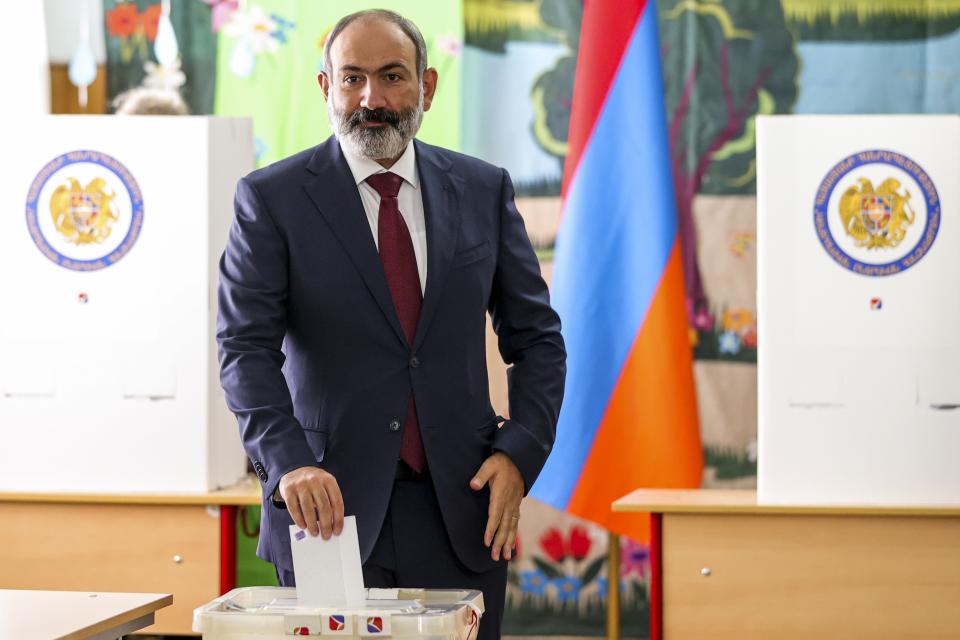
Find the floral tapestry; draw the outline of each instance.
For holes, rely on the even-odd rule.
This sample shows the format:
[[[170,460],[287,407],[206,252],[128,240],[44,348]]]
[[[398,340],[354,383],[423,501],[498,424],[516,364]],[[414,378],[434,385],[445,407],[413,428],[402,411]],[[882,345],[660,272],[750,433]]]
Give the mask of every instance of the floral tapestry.
[[[108,99],[113,100],[117,95],[142,84],[152,74],[164,73],[164,69],[157,64],[154,48],[161,11],[160,0],[104,0],[104,30],[107,54],[107,81]],[[213,13],[210,4],[197,0],[171,0],[170,18],[177,40],[180,56],[178,72],[183,76],[179,80],[181,94],[193,114],[208,114],[213,111],[216,63],[216,36],[212,30]]]

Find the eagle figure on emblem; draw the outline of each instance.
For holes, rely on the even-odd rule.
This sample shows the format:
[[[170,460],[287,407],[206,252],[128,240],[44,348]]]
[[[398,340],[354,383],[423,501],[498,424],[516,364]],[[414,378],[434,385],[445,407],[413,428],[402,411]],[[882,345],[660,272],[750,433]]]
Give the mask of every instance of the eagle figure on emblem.
[[[113,225],[119,218],[114,201],[116,194],[106,192],[106,182],[101,178],[93,178],[85,188],[80,185],[79,181],[71,177],[68,185],[64,184],[57,187],[50,198],[50,212],[57,231],[62,234],[67,242],[78,245],[101,243],[109,237]]]
[[[844,231],[852,238],[858,248],[875,249],[890,249],[899,245],[905,237],[916,216],[909,202],[911,195],[905,188],[901,190],[901,183],[893,177],[887,177],[875,190],[872,181],[861,176],[857,185],[849,186],[841,196],[839,204],[839,213]]]

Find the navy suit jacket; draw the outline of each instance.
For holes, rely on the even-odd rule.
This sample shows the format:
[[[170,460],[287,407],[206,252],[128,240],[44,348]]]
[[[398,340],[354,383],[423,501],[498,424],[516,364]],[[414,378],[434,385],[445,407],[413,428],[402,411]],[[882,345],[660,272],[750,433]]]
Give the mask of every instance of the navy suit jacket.
[[[220,266],[218,338],[222,385],[230,408],[237,417],[244,446],[261,480],[264,498],[258,556],[292,571],[288,526],[293,522],[285,508],[270,500],[282,476],[297,467],[318,465],[334,475],[342,491],[346,514],[356,515],[363,560],[371,553],[389,503],[401,441],[398,422],[403,420],[412,390],[429,466],[446,527],[456,554],[467,567],[479,572],[495,566],[483,544],[490,491],[473,492],[469,481],[492,451],[504,451],[518,467],[529,490],[551,450],[563,392],[566,360],[558,315],[552,310],[536,257],[514,203],[513,186],[505,171],[476,159],[415,141],[427,236],[427,279],[418,327],[412,345],[404,337],[354,178],[335,137],[324,143],[252,173],[238,182],[234,220]],[[502,423],[490,405],[485,355],[485,315],[490,312],[502,356],[508,364],[510,419]]]

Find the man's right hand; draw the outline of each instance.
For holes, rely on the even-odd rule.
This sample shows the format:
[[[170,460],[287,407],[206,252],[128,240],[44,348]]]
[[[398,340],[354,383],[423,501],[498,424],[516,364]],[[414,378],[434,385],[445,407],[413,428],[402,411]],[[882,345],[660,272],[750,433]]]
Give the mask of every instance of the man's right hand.
[[[312,537],[321,534],[326,541],[332,535],[340,535],[343,527],[344,513],[343,499],[337,482],[333,475],[317,467],[307,466],[292,470],[283,476],[279,484],[279,491],[295,524],[302,529],[307,529]]]

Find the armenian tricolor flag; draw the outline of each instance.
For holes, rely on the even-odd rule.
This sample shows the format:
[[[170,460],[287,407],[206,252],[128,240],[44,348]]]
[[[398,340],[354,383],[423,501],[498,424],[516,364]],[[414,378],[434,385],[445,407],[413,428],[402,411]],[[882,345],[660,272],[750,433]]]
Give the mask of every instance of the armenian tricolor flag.
[[[681,255],[670,166],[655,0],[586,0],[584,8],[563,189],[563,215],[556,246],[551,299],[561,318],[568,353],[566,389],[554,449],[532,492],[535,498],[638,540],[648,540],[647,519],[635,515],[610,513],[610,502],[639,487],[698,487],[701,479],[702,457],[685,302]]]

